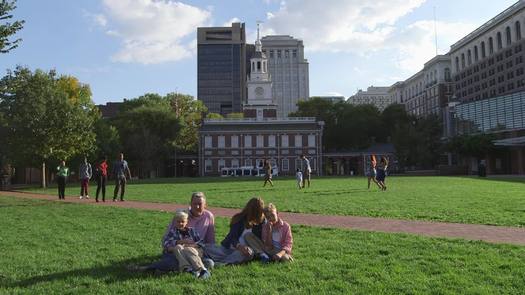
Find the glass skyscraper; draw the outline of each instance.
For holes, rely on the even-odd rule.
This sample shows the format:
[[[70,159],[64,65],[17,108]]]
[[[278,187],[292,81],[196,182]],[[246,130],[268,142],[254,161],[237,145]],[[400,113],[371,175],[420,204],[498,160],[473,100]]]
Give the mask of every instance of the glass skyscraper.
[[[212,27],[198,28],[198,55],[197,59],[198,75],[198,99],[202,101],[208,108],[209,112],[218,113],[224,115],[234,112],[242,112],[242,105],[246,99],[246,46],[245,27],[244,23],[233,23],[231,27]]]

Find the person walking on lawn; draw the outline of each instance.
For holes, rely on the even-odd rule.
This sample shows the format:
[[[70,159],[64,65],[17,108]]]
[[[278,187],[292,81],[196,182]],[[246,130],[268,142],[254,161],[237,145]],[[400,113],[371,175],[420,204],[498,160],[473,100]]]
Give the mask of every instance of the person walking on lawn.
[[[96,198],[96,202],[99,202],[99,195],[102,190],[102,201],[105,202],[106,187],[107,179],[107,169],[108,167],[107,162],[107,158],[108,157],[104,156],[95,168],[96,172],[95,174],[97,183]]]
[[[127,161],[124,160],[124,153],[119,153],[119,159],[114,163],[113,168],[113,173],[115,177],[115,185],[113,201],[116,201],[119,190],[120,190],[120,201],[124,201],[125,188],[127,180],[126,175],[131,179],[131,174],[128,165]]]
[[[80,199],[84,198],[89,199],[88,189],[89,185],[89,180],[91,179],[92,175],[92,168],[86,157],[85,157],[79,168],[79,179],[81,184]]]

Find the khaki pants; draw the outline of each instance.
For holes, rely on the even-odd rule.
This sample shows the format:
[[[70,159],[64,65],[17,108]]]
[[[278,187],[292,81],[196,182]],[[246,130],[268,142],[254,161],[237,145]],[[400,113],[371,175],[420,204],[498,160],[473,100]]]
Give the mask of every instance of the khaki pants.
[[[248,246],[254,250],[254,253],[259,255],[263,253],[265,253],[273,259],[273,256],[279,252],[281,251],[279,250],[278,250],[273,247],[270,249],[264,245],[264,244],[261,239],[258,238],[255,234],[251,233],[247,233],[244,237],[245,240]],[[293,260],[292,256],[286,253],[281,257],[282,258],[278,261],[285,262],[291,261]]]
[[[176,245],[174,253],[178,261],[179,267],[179,271],[185,271],[191,269],[194,271],[199,271],[205,269],[202,261],[203,253],[202,249],[193,247],[189,247],[181,245]]]

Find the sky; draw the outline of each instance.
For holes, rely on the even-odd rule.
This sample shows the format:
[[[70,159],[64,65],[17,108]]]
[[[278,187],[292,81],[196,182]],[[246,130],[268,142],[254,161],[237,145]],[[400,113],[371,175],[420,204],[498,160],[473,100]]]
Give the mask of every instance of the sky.
[[[91,87],[94,103],[101,104],[135,98],[147,93],[158,93],[162,95],[172,92],[197,95],[196,30],[203,26],[228,26],[233,22],[245,22],[248,42],[253,44],[256,34],[256,22],[261,21],[261,35],[284,34],[303,40],[309,65],[310,96],[341,95],[348,97],[369,86],[389,86],[398,81],[405,80],[422,69],[424,64],[436,54],[436,34],[438,54],[445,54],[455,42],[516,2],[516,0],[246,0],[229,0],[213,1],[207,0],[18,0],[14,18],[26,20],[24,27],[16,36],[23,39],[19,47],[7,54],[0,54],[0,69],[2,76],[18,65],[45,70],[55,69],[59,74],[74,76]]]

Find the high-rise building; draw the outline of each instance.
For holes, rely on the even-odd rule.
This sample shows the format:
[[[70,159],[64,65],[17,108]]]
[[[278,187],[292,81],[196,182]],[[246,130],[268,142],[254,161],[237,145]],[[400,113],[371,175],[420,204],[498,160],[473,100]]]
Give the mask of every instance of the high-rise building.
[[[246,46],[245,27],[244,23],[233,23],[231,27],[202,27],[197,29],[198,46],[197,61],[198,72],[197,85],[197,96],[208,108],[209,112],[219,113],[223,115],[234,112],[242,112],[242,105],[246,99]]]
[[[263,51],[268,58],[269,70],[273,84],[272,89],[272,95],[277,105],[277,117],[287,117],[289,113],[297,111],[297,102],[300,100],[307,100],[309,97],[309,77],[308,62],[304,57],[304,48],[303,41],[286,35],[275,35],[271,36],[266,36],[261,39]]]
[[[348,103],[356,105],[371,104],[377,107],[382,112],[386,107],[392,103],[392,99],[388,92],[389,87],[381,87],[369,86],[366,91],[360,90],[354,95],[350,97],[347,101]]]

